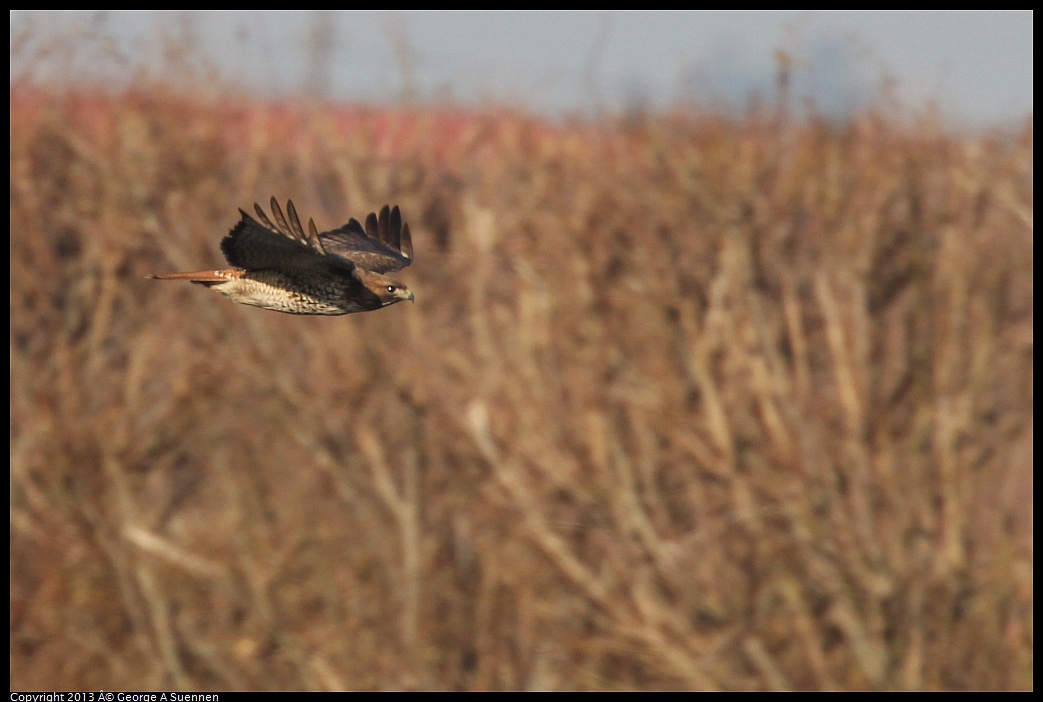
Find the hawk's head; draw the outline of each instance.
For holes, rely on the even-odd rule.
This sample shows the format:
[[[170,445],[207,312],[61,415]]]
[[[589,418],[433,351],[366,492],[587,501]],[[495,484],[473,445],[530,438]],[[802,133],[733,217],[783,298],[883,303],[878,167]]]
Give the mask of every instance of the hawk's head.
[[[366,289],[380,301],[380,306],[384,307],[405,300],[413,301],[416,297],[403,283],[381,274],[356,269],[356,274]]]

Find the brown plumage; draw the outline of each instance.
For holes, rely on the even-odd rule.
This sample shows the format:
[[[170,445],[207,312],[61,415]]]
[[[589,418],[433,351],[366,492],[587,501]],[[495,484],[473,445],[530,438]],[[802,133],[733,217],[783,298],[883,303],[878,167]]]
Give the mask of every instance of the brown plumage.
[[[398,207],[383,206],[379,214],[369,213],[364,225],[352,218],[345,226],[320,234],[311,218],[307,233],[303,228],[292,201],[287,202],[287,218],[273,196],[271,203],[272,221],[256,203],[255,210],[260,222],[241,210],[241,220],[221,242],[221,249],[231,269],[151,275],[155,279],[186,280],[213,288],[237,302],[292,314],[339,315],[378,309],[405,300],[414,300],[414,295],[403,284],[385,275],[409,265],[413,256],[410,229],[403,221]]]

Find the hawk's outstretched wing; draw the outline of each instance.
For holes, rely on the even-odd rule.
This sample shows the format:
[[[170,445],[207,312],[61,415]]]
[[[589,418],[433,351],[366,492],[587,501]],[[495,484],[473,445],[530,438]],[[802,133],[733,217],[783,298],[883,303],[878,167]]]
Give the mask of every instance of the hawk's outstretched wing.
[[[391,208],[385,205],[378,216],[372,213],[367,216],[365,229],[356,219],[351,219],[346,226],[319,234],[313,220],[309,219],[307,233],[303,228],[292,201],[287,201],[286,217],[274,196],[270,202],[272,219],[255,203],[255,210],[260,222],[241,210],[242,218],[220,244],[229,265],[250,270],[289,267],[337,267],[349,270],[356,267],[379,273],[396,270],[410,264],[412,255],[411,237],[408,225],[403,223],[398,206]]]

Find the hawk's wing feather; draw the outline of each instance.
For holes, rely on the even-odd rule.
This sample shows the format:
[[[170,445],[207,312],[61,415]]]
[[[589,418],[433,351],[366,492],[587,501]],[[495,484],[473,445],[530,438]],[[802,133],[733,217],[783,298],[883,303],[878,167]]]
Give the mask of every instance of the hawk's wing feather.
[[[283,235],[313,249],[322,256],[326,253],[323,247],[313,220],[309,220],[309,233],[305,233],[292,200],[287,201],[288,220],[284,215],[274,195],[270,202],[271,211],[276,223],[274,224],[268,219],[260,205],[255,203],[255,211],[263,224],[273,231]]]

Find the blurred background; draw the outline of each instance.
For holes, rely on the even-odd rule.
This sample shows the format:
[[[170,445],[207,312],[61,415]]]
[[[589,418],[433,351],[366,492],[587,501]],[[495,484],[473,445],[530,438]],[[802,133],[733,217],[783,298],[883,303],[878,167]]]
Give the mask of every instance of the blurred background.
[[[1033,684],[1033,153],[1031,13],[11,12],[11,425],[11,689],[16,690],[525,690],[1031,690]],[[275,195],[327,230],[397,203],[413,231],[415,263],[401,273],[417,302],[345,317],[296,317],[233,304],[203,287],[144,279],[150,273],[223,267],[218,243],[246,209]]]

